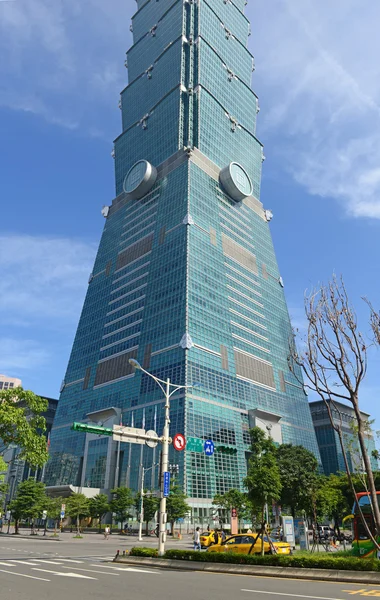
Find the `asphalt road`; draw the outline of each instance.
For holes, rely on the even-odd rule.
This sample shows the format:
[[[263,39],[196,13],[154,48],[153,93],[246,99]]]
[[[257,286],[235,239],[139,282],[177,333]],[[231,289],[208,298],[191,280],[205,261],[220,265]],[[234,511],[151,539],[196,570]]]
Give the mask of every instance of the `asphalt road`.
[[[291,598],[317,600],[344,600],[351,597],[380,597],[380,586],[291,580],[194,572],[176,571],[131,567],[110,562],[119,540],[105,540],[94,537],[76,541],[68,537],[61,542],[44,541],[0,536],[0,600],[67,600],[75,597],[83,600],[123,598],[130,600],[232,600],[285,600]],[[134,543],[123,539],[120,549]],[[181,544],[189,546],[189,539]]]

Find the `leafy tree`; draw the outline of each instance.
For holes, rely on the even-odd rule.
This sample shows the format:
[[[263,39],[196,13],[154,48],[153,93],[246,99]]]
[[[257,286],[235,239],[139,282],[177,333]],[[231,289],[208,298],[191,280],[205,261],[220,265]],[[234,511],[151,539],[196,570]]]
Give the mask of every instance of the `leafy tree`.
[[[327,516],[330,520],[334,520],[335,525],[339,534],[339,527],[344,517],[351,513],[352,505],[353,504],[351,494],[350,484],[346,475],[342,475],[331,474],[329,477],[321,476],[318,481],[318,487],[315,495],[317,518],[322,519]]]
[[[107,495],[103,494],[98,494],[89,500],[89,508],[90,516],[94,518],[99,518],[99,532],[101,532],[101,522],[106,513],[110,511],[110,506]]]
[[[167,518],[171,525],[171,534],[174,535],[174,525],[177,520],[181,518],[184,518],[189,511],[190,507],[186,501],[186,496],[180,487],[174,484],[171,488],[170,493],[167,499],[166,506],[167,514]]]
[[[46,423],[45,418],[40,414],[47,409],[48,404],[47,400],[41,398],[30,391],[23,390],[23,388],[19,387],[0,391],[0,438],[6,446],[12,443],[18,445],[21,449],[19,458],[27,460],[30,465],[42,467],[48,458],[45,438],[41,435],[46,429]]]
[[[145,491],[144,494],[143,508],[145,525],[146,525],[146,536],[149,532],[149,522],[153,521],[155,514],[159,508],[159,498],[153,495],[154,491]],[[138,513],[140,513],[141,507],[141,495],[139,492],[135,497],[134,505]]]
[[[77,535],[80,535],[80,520],[85,517],[89,516],[89,499],[83,494],[79,493],[75,493],[67,499],[66,506],[66,511],[68,515],[72,518],[76,518],[77,530]]]
[[[32,520],[32,532],[34,528],[34,519],[41,516],[46,501],[45,486],[42,482],[37,482],[33,479],[29,479],[20,483],[17,489],[17,494],[14,500],[10,504],[9,508],[15,521],[15,533],[18,534],[19,522],[21,518]]]
[[[3,505],[3,501],[6,495],[8,488],[8,484],[4,483],[5,476],[7,469],[8,465],[7,464],[4,460],[2,456],[0,456],[0,503],[1,507]]]
[[[289,444],[283,444],[278,447],[277,452],[277,458],[280,472],[281,484],[282,487],[280,499],[281,504],[290,508],[292,516],[295,517],[298,511],[308,511],[312,503],[317,477],[318,462],[313,453],[301,446],[296,446]]]
[[[63,503],[65,503],[65,499],[61,497],[54,497],[56,498],[47,497],[45,503],[45,507],[44,507],[47,512],[47,517],[54,520],[55,528],[55,532],[58,526],[60,519],[61,508]]]
[[[264,553],[264,548],[263,537],[265,525],[265,520],[264,516],[266,503],[272,504],[273,501],[278,501],[280,497],[282,488],[279,466],[277,460],[277,449],[272,439],[266,437],[266,433],[257,426],[250,430],[252,455],[249,460],[247,477],[245,478],[244,483],[248,490],[248,497],[252,503],[261,507],[261,512],[262,530],[261,528],[262,539],[261,552]]]
[[[248,499],[247,494],[240,491],[236,489],[231,489],[224,494],[217,494],[214,498],[212,504],[224,510],[229,514],[232,508],[236,509],[239,521],[239,528],[242,517],[243,518],[247,515],[248,503]]]
[[[110,505],[111,510],[115,515],[115,522],[120,522],[121,526],[121,531],[123,531],[124,522],[130,517],[129,511],[134,503],[134,499],[132,493],[130,489],[125,487],[119,487],[111,490],[112,498]]]

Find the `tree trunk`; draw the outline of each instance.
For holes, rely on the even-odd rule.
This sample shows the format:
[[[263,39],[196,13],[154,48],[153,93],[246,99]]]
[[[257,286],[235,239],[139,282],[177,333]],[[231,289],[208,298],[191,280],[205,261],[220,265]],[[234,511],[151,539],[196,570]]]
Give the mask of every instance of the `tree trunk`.
[[[80,533],[80,522],[79,513],[77,516],[77,534],[79,537]]]
[[[103,532],[102,531],[102,515],[99,515],[99,533]]]
[[[358,404],[358,399],[356,398],[353,402],[355,412],[358,424],[358,438],[366,473],[368,480],[368,486],[372,504],[372,508],[377,536],[380,537],[380,511],[378,501],[378,497],[376,493],[376,488],[372,468],[368,454],[367,448],[366,448],[363,422]]]
[[[262,514],[261,535],[261,556],[264,556],[264,540],[265,522],[265,505],[264,503],[262,510]]]
[[[352,476],[348,462],[346,450],[344,444],[343,436],[342,432],[340,428],[335,428],[335,430],[338,434],[339,439],[345,465],[345,467],[350,486],[356,505],[357,505],[361,521],[369,537],[378,551],[380,551],[380,545],[372,534],[369,528],[368,522],[365,518],[357,500],[357,495]],[[376,506],[378,509],[377,498],[376,498]]]
[[[19,532],[19,523],[18,519],[15,519],[15,534],[18,534]]]
[[[173,538],[174,536],[174,528],[175,522],[173,521],[171,521],[171,534]]]
[[[150,535],[149,534],[149,521],[147,521],[145,522],[146,528],[146,536]]]

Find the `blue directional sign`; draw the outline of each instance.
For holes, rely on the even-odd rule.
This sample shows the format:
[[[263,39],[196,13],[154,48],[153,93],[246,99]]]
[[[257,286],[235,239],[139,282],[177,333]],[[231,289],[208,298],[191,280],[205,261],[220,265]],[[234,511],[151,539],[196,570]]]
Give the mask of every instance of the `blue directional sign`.
[[[61,519],[64,519],[65,515],[65,511],[61,511],[60,515]]]
[[[212,440],[206,440],[204,443],[204,451],[207,457],[208,456],[212,456],[214,453],[215,448],[214,444]]]
[[[170,492],[170,472],[164,472],[163,491],[163,493],[164,497],[168,497]]]

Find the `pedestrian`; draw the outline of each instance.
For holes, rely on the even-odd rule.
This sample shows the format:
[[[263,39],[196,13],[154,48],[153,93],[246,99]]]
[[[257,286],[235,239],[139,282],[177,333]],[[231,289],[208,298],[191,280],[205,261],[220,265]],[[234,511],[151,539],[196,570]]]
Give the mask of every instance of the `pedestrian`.
[[[201,550],[200,535],[200,529],[201,528],[197,527],[194,533],[194,551],[199,551]]]
[[[108,540],[110,532],[110,529],[108,525],[106,525],[104,532],[104,539]]]
[[[207,530],[208,534],[210,531],[210,527],[211,526],[207,525]]]
[[[221,533],[221,543],[224,544],[226,540],[226,534],[224,530],[222,530]]]
[[[219,539],[219,535],[217,530],[215,530],[214,535],[214,545],[218,545]]]

